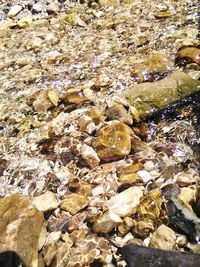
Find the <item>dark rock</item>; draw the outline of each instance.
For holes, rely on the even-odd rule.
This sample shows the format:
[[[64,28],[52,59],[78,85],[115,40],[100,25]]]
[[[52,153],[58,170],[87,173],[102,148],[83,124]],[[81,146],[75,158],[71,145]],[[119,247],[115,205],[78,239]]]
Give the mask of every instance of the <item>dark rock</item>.
[[[173,198],[167,202],[167,210],[170,223],[177,228],[185,233],[188,239],[192,241],[198,241],[199,243],[200,237],[200,218],[198,218],[194,212],[193,212],[182,203],[183,202],[177,199]]]
[[[127,263],[127,267],[183,267],[195,267],[200,266],[200,255],[198,255],[187,253],[168,251],[163,250],[159,249],[154,249],[147,247],[142,247],[130,244],[120,249],[119,248],[120,255],[121,254]]]

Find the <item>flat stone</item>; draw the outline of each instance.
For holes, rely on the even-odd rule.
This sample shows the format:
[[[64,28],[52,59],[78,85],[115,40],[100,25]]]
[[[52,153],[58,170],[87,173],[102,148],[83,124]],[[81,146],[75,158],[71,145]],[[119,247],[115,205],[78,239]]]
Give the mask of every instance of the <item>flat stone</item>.
[[[38,266],[38,251],[39,237],[40,233],[43,223],[43,213],[37,210],[26,197],[16,194],[0,199],[0,252],[13,251],[17,253],[20,257],[26,266],[34,267]]]
[[[163,224],[162,225],[158,227],[156,231],[152,234],[152,236],[150,240],[150,247],[163,249],[168,250],[172,250],[175,245],[176,241],[176,235],[174,231],[170,228]]]
[[[110,210],[111,210],[118,215],[124,217],[122,216],[126,216],[134,214],[136,211],[136,207],[139,205],[141,197],[143,196],[143,192],[141,188],[139,187],[133,186],[114,196],[109,199],[111,200],[106,201],[105,206]]]
[[[86,196],[76,193],[72,193],[65,198],[61,204],[61,209],[69,212],[73,215],[80,211],[81,210],[88,205],[89,202]]]
[[[45,193],[41,195],[36,197],[33,199],[33,203],[36,207],[39,210],[44,212],[50,210],[55,209],[59,206],[59,202],[56,196],[53,192],[49,191],[46,191]]]
[[[98,137],[96,138],[92,141],[92,145],[95,151],[97,152],[98,156],[101,160],[108,161],[121,158],[129,154],[131,150],[131,134],[133,133],[131,129],[127,125],[122,122],[114,121],[114,122],[101,128],[98,133]]]

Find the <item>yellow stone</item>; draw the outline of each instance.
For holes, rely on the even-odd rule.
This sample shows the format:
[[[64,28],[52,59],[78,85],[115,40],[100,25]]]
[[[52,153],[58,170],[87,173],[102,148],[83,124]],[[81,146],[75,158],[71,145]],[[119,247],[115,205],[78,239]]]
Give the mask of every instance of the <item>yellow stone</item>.
[[[132,184],[136,182],[141,182],[142,180],[140,176],[139,175],[135,173],[130,173],[132,174],[121,175],[118,180],[121,184]]]
[[[92,145],[101,160],[108,161],[109,161],[121,158],[129,154],[131,150],[131,135],[133,132],[127,125],[121,122],[114,122],[111,124],[107,125],[103,127],[99,130],[98,137],[96,138],[92,141]]]
[[[69,212],[73,215],[75,214],[87,206],[89,202],[86,196],[76,193],[72,193],[65,198],[61,204],[61,209]]]

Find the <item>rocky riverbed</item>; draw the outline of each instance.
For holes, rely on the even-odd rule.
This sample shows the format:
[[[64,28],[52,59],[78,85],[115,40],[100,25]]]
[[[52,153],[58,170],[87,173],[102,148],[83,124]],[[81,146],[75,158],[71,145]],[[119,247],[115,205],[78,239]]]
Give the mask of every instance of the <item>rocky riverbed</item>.
[[[73,1],[18,0],[9,1],[1,0],[0,5],[0,219],[0,252],[14,251],[26,267],[107,266],[127,266],[126,258],[120,253],[120,249],[130,244],[172,251],[200,253],[200,176],[199,172],[200,152],[199,138],[200,132],[200,57],[198,1],[187,0],[162,2],[154,0],[137,1],[125,0]]]

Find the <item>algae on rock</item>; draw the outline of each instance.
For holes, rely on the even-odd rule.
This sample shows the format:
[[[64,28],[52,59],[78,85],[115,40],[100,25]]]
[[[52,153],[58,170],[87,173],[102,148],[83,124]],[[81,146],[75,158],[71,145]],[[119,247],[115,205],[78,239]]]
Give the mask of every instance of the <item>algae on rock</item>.
[[[156,112],[165,108],[169,105],[179,101],[185,97],[195,92],[200,91],[200,81],[192,79],[191,77],[183,72],[176,71],[167,77],[159,81],[152,83],[149,82],[140,84],[136,84],[129,88],[126,92],[122,93],[122,96],[127,100],[130,105],[132,105],[139,111],[140,117],[144,118],[149,116]]]

